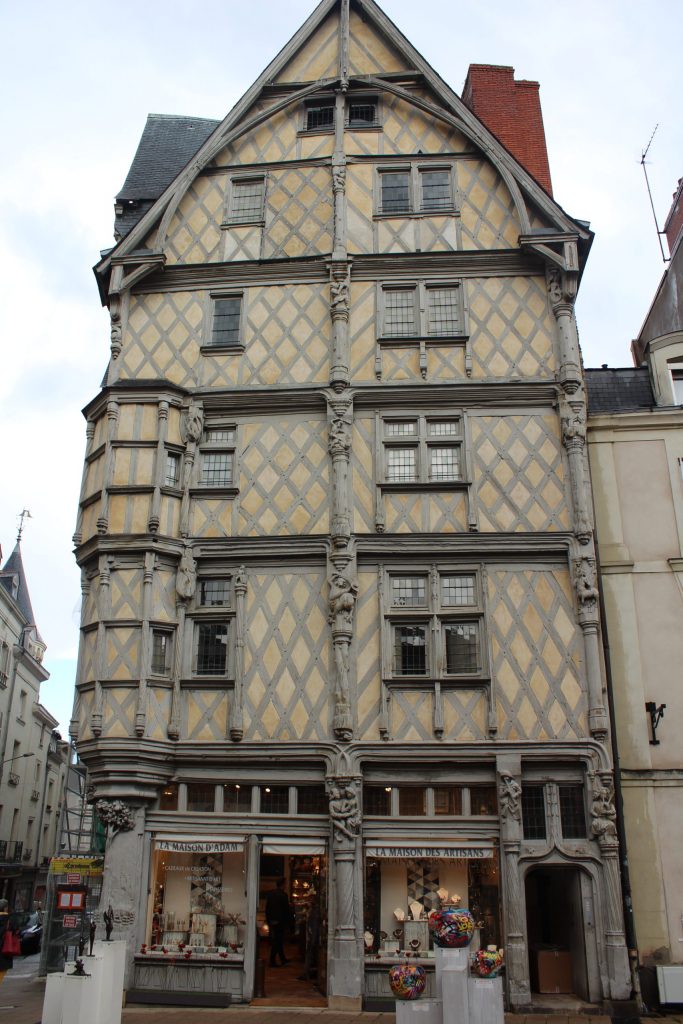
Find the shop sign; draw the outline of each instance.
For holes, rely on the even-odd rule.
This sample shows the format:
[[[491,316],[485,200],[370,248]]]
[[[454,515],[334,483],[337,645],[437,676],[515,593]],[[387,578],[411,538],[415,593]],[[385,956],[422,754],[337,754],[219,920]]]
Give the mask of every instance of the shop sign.
[[[78,916],[74,915],[64,915],[63,920],[63,928],[76,928],[79,924],[79,920]]]
[[[82,877],[80,873],[76,873],[72,872],[73,873],[67,873],[67,884],[77,884],[77,885],[81,883]]]
[[[198,837],[176,838],[163,839],[157,837],[155,841],[157,850],[165,852],[186,853],[213,853],[217,854],[232,853],[238,853],[243,851],[244,845],[242,838],[224,839],[215,839]]]
[[[460,859],[486,859],[493,857],[493,848],[489,846],[474,846],[388,845],[366,845],[366,854],[369,856],[385,858]]]
[[[104,862],[103,858],[73,857],[55,857],[51,859],[49,871],[53,874],[74,874],[78,873],[78,883],[81,883],[81,876],[85,874],[91,877],[103,874],[103,870]]]

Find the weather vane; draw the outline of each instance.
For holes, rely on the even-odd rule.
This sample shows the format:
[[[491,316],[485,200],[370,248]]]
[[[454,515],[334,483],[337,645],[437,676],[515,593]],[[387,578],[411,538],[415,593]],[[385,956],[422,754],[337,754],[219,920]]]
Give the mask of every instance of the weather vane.
[[[24,526],[24,520],[27,518],[32,518],[30,511],[26,509],[23,509],[19,516],[20,523],[17,536],[17,543],[19,543],[21,539]]]

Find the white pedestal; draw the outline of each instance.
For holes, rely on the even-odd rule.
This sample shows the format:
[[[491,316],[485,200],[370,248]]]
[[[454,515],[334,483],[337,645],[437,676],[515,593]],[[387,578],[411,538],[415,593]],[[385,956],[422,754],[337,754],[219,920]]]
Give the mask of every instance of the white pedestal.
[[[412,1001],[396,1000],[396,1024],[442,1024],[442,1009],[440,1000],[431,998],[425,999],[419,999]]]
[[[463,973],[466,978],[468,967],[468,948],[454,949],[435,947],[435,983],[436,997],[443,1000],[442,979],[443,973],[453,971]]]
[[[66,1024],[93,1024],[97,1019],[97,1014],[99,1007],[99,985],[95,975],[88,971],[89,977],[78,977],[71,974],[65,974],[63,984],[62,1021]],[[69,970],[73,970],[73,961],[68,964]]]
[[[94,944],[95,958],[100,960],[103,966],[103,974],[101,990],[100,1017],[96,1024],[121,1024],[122,1006],[126,951],[126,940],[119,940],[111,942],[99,941]]]
[[[469,1009],[469,1018],[470,1024],[503,1024],[504,1016],[502,978],[484,978],[470,977],[468,983]]]
[[[62,1013],[64,974],[51,973],[47,975],[42,1015],[41,1020],[41,1024],[62,1024]]]

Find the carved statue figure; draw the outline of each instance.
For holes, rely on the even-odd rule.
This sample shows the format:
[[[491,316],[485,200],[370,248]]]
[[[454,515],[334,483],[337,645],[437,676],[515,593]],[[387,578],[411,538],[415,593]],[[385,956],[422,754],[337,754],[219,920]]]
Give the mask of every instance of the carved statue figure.
[[[335,572],[329,579],[330,590],[329,595],[330,614],[328,620],[337,630],[350,630],[352,626],[353,615],[358,589],[357,579],[349,578],[340,572]]]
[[[574,584],[578,600],[580,605],[585,605],[594,606],[598,599],[598,591],[595,585],[595,569],[593,560],[587,557],[583,557],[575,561],[575,567]]]
[[[347,278],[342,280],[332,281],[331,288],[331,305],[333,309],[341,306],[347,308],[349,304],[349,283]]]
[[[499,772],[501,783],[499,789],[499,794],[500,814],[502,819],[509,817],[515,820],[520,820],[520,799],[522,791],[522,787],[508,770],[503,770]]]
[[[103,918],[105,925],[106,941],[111,941],[111,936],[114,924],[114,912],[110,904],[107,909],[103,913]]]
[[[574,410],[567,406],[567,414],[562,416],[562,422],[563,440],[566,445],[570,441],[577,439],[585,441],[586,435],[586,422],[585,411],[581,408]]]
[[[333,192],[343,191],[345,188],[345,182],[346,172],[345,167],[333,167]]]
[[[558,267],[548,267],[546,274],[547,286],[550,299],[553,304],[561,302],[563,297],[561,282],[561,273]]]
[[[330,794],[329,811],[337,839],[347,838],[352,840],[359,834],[360,822],[358,800],[353,788],[348,783],[331,786]]]
[[[96,803],[96,812],[101,822],[107,826],[113,834],[122,831],[130,831],[134,826],[134,820],[133,815],[129,807],[123,801],[117,800],[113,801],[101,800]]]
[[[191,546],[187,545],[184,549],[183,554],[180,560],[177,573],[176,588],[178,595],[185,600],[190,600],[194,595],[196,587],[196,561],[193,556]]]
[[[591,809],[592,822],[591,827],[592,834],[598,839],[604,837],[616,835],[616,811],[613,801],[613,783],[610,779],[604,784],[596,774],[593,784],[593,795]]]
[[[195,403],[191,403],[187,411],[183,426],[183,438],[186,443],[189,441],[196,443],[200,440],[203,428],[203,411],[201,406]]]
[[[351,449],[351,434],[352,416],[349,409],[340,414],[338,409],[335,409],[335,414],[330,423],[329,430],[328,449],[331,455],[339,453],[345,454]]]
[[[122,329],[119,323],[112,323],[110,333],[110,342],[112,351],[115,357],[118,355],[122,347]]]

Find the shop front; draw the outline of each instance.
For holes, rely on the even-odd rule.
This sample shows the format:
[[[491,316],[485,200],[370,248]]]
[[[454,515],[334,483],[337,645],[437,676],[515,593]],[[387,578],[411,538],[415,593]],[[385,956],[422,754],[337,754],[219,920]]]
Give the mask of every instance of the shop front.
[[[472,950],[501,943],[501,918],[499,856],[496,841],[432,841],[411,836],[410,840],[366,840],[364,851],[365,890],[364,895],[364,921],[365,971],[363,1002],[366,1009],[380,1009],[394,1000],[389,985],[388,969],[395,964],[409,962],[422,965],[427,971],[427,996],[434,995],[434,944],[428,921],[430,912],[455,903],[471,911],[476,926],[471,943]]]

